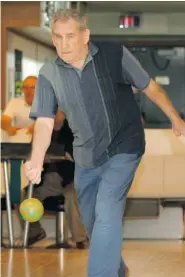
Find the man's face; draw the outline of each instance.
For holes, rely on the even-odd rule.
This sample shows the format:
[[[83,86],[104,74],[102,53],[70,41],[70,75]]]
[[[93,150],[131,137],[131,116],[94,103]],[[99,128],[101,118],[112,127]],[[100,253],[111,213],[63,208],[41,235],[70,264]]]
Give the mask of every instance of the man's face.
[[[34,98],[35,90],[37,79],[38,78],[32,77],[28,77],[23,83],[23,91],[25,100],[27,104],[31,106]]]
[[[89,29],[81,30],[78,22],[72,19],[69,19],[65,21],[59,21],[61,20],[56,21],[53,27],[52,33],[52,37],[53,43],[56,48],[58,56],[67,63],[72,63],[78,60],[81,56],[87,44],[88,44],[90,33]]]

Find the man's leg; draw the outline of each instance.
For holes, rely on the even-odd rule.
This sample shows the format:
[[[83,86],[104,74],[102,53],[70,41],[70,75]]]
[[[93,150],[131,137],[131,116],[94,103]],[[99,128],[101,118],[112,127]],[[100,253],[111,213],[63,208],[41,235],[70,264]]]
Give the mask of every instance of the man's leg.
[[[136,170],[140,160],[136,155],[126,155],[122,154],[114,157],[107,163],[100,167],[93,169],[84,169],[76,166],[75,179],[75,184],[78,196],[80,210],[83,222],[86,227],[91,238],[91,244],[89,256],[89,260],[88,277],[95,276],[107,276],[124,277],[126,269],[125,265],[121,257],[122,237],[122,222],[126,197],[128,192]]]
[[[75,241],[77,248],[84,248],[82,249],[89,247],[88,241],[87,238],[87,234],[83,225],[81,221],[78,205],[76,192],[74,188],[74,184],[70,184],[65,187],[66,188],[61,187],[61,193],[64,195],[65,199],[65,212],[67,216],[69,230],[71,231],[72,236],[72,240]]]
[[[94,224],[95,220],[95,213],[96,199],[99,187],[100,179],[101,181],[101,176],[103,169],[103,167],[99,167],[94,169],[87,169],[76,166],[75,175],[75,187],[77,192],[78,198],[78,202],[80,210],[80,213],[82,217],[82,221],[85,227],[88,234],[89,239],[91,239]],[[125,271],[128,270],[128,269],[121,257],[121,261],[120,262],[119,277],[124,277]]]
[[[140,161],[137,155],[121,154],[120,155],[116,155],[109,160],[105,165],[97,196],[97,200],[95,210],[96,217],[92,234],[89,256],[88,277],[111,277],[120,275],[120,277],[124,277],[124,266],[122,262],[120,267],[120,261],[122,245],[122,225],[124,210],[127,194],[130,188],[136,170]]]

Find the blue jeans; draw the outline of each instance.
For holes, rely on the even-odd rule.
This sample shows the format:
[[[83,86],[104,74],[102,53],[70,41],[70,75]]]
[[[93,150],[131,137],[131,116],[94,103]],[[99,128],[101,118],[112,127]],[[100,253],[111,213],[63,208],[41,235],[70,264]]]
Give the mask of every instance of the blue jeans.
[[[94,168],[82,168],[76,165],[75,168],[75,186],[77,193],[80,211],[83,223],[90,239],[90,243],[88,269],[88,277],[124,277],[125,273],[125,264],[121,257],[123,217],[126,200],[127,195],[134,177],[134,175],[141,159],[141,156],[134,154],[118,154],[109,159],[110,160],[98,167]]]

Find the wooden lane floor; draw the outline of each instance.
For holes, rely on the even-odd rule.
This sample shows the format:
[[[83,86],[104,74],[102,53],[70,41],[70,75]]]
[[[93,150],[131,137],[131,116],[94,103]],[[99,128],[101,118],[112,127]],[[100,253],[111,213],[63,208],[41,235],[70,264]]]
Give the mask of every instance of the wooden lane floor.
[[[29,250],[2,250],[1,255],[1,276],[4,277],[76,277],[86,277],[86,270],[88,255],[88,250],[47,250],[43,248],[36,248]],[[178,241],[126,241],[124,245],[123,254],[125,260],[129,267],[131,272],[130,277],[185,277],[185,243]],[[46,242],[42,242],[43,247]]]

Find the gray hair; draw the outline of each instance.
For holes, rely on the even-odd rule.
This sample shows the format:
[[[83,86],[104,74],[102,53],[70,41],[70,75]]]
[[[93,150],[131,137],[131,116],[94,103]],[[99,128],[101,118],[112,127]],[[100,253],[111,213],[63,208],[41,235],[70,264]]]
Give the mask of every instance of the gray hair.
[[[50,26],[52,30],[54,25],[58,20],[61,21],[66,21],[70,19],[72,19],[79,23],[80,27],[80,30],[84,30],[88,28],[88,25],[87,18],[83,13],[73,9],[62,9],[57,11],[53,14],[52,19],[50,25]]]

